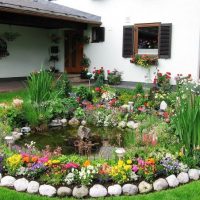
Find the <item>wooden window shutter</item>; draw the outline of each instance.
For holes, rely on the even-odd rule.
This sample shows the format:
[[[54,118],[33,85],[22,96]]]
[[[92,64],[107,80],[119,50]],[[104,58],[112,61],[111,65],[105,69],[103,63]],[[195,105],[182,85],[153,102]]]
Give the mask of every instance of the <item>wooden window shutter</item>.
[[[171,57],[171,44],[172,28],[172,24],[170,23],[166,23],[168,24],[161,24],[160,29],[160,33],[159,50],[159,58],[163,58],[167,59]]]
[[[133,36],[134,38],[133,30],[133,26],[124,26],[123,29],[123,45],[122,56],[125,58],[130,58],[133,54],[133,43],[134,39]]]

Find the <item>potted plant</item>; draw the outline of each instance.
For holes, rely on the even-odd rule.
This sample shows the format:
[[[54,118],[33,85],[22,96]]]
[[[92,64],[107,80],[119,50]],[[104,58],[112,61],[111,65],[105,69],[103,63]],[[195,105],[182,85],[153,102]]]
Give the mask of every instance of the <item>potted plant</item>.
[[[80,64],[82,68],[81,74],[80,75],[81,79],[88,79],[87,72],[88,74],[88,69],[90,65],[91,61],[86,55],[83,55],[83,57]]]
[[[107,70],[108,76],[107,77],[109,86],[110,85],[119,85],[121,82],[121,78],[122,72],[117,71],[119,70],[114,69],[111,73],[110,70]]]

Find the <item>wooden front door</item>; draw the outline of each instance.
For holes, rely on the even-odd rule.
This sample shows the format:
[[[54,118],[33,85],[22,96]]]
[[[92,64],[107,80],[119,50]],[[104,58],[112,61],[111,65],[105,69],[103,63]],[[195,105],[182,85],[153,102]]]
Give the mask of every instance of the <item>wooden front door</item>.
[[[76,31],[68,30],[70,31],[65,31],[65,71],[68,73],[80,73],[81,71],[81,64],[80,64],[83,57],[83,43],[82,45],[83,32],[81,31]]]

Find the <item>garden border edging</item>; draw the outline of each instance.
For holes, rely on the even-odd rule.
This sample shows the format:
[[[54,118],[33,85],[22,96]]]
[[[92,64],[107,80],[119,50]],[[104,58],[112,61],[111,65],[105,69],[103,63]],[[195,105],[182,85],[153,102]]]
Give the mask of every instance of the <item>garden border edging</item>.
[[[138,186],[130,183],[124,184],[122,186],[118,184],[111,185],[106,188],[106,187],[100,184],[95,184],[90,187],[84,186],[79,186],[81,187],[76,186],[72,189],[66,186],[62,186],[57,189],[53,186],[44,184],[40,185],[37,181],[29,181],[25,178],[21,178],[17,179],[11,176],[4,176],[3,178],[1,174],[0,175],[1,182],[0,185],[2,187],[14,188],[17,192],[26,192],[30,194],[38,194],[42,196],[52,197],[57,195],[59,197],[65,197],[69,196],[77,198],[90,197],[96,198],[100,197],[113,196],[118,196],[122,195],[127,196],[131,196],[139,194],[145,194],[154,191],[160,191],[165,189],[178,187],[179,185],[188,183],[192,181],[199,180],[200,178],[200,169],[189,169],[189,172],[182,172],[177,175],[171,175],[165,178],[160,178],[156,180],[151,184],[144,181],[140,182]]]

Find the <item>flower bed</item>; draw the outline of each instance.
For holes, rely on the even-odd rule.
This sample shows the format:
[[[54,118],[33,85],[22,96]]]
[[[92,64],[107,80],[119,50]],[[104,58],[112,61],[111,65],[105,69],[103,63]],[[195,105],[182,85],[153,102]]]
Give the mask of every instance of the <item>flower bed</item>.
[[[157,152],[152,153],[152,156],[156,153],[157,156],[147,158],[148,159],[140,158],[126,159],[107,162],[100,160],[88,161],[90,160],[80,159],[73,157],[68,157],[60,153],[60,149],[57,149],[52,152],[45,150],[42,153],[38,153],[32,144],[27,146],[28,148],[27,152],[20,153],[10,152],[1,157],[2,176],[1,181],[1,186],[10,187],[20,192],[25,191],[32,194],[38,193],[41,195],[50,197],[57,195],[61,197],[72,196],[77,198],[81,198],[89,196],[94,197],[117,196],[122,195],[135,195],[139,193],[146,193],[154,191],[159,191],[164,189],[177,187],[178,185],[187,183],[191,180],[198,180],[200,177],[200,170],[194,169],[190,169],[179,160],[181,160],[180,156],[175,156],[169,153]]]
[[[171,76],[170,71],[162,75],[159,71],[154,80],[154,87],[149,90],[143,88],[142,84],[137,84],[135,88],[130,90],[112,88],[103,84],[104,75],[104,69],[94,70],[97,80],[96,88],[89,88],[82,86],[72,89],[66,76],[55,81],[50,73],[43,71],[31,75],[29,82],[29,100],[14,99],[12,103],[0,103],[0,116],[1,144],[3,145],[5,135],[10,148],[1,147],[2,158],[0,160],[1,172],[3,176],[1,186],[13,187],[18,191],[26,191],[30,193],[38,193],[47,196],[73,196],[79,198],[88,196],[97,197],[124,195],[134,195],[138,193],[144,193],[161,190],[177,186],[199,178],[200,155],[199,150],[199,125],[198,120],[200,115],[199,104],[200,100],[199,91],[199,86],[179,77],[178,89],[174,92],[170,85]],[[35,148],[33,142],[24,148],[11,145],[11,139],[19,139],[22,134],[26,135],[30,128],[20,128],[28,124],[31,128],[33,134],[57,126],[65,128],[69,126],[76,127],[80,125],[87,130],[91,126],[109,128],[105,133],[102,128],[103,137],[107,142],[111,137],[111,128],[115,127],[112,131],[115,135],[115,142],[106,146],[118,150],[108,159],[94,157],[86,157],[78,155],[63,155],[60,147],[53,151],[48,148],[40,151]],[[87,139],[79,136],[79,140]],[[35,84],[41,82],[45,84]],[[97,78],[102,76],[103,79]]]

